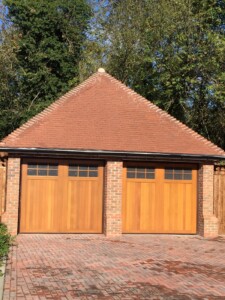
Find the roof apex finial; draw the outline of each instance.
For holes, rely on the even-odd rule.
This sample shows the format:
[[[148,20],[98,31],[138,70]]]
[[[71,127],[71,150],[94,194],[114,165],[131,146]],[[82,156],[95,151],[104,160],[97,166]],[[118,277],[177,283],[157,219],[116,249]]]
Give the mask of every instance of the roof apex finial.
[[[98,71],[100,73],[105,73],[105,69],[103,68],[99,68]]]

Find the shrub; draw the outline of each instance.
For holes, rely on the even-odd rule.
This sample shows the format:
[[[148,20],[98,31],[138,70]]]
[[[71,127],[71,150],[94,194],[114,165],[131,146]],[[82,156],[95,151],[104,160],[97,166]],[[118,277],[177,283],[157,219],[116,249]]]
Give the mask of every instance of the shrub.
[[[0,266],[2,265],[3,261],[3,260],[7,255],[9,251],[9,248],[11,244],[12,240],[11,236],[8,232],[6,224],[0,223]],[[1,271],[0,272],[0,276],[2,276],[3,275]]]

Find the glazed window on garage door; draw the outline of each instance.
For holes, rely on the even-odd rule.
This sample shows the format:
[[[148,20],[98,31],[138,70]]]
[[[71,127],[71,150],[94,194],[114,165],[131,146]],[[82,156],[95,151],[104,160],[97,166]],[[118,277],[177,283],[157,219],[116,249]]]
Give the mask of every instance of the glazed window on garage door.
[[[72,165],[69,165],[68,174],[71,177],[98,177],[98,166],[94,165],[89,165],[76,164]]]
[[[165,179],[174,180],[192,180],[192,169],[188,168],[165,168]]]
[[[39,164],[35,164],[31,163],[32,164],[28,164],[27,169],[27,175],[30,176],[58,176],[58,164],[47,164],[43,163]]]
[[[153,168],[134,167],[128,167],[127,170],[127,178],[131,178],[148,179],[154,179],[155,177],[155,169]]]

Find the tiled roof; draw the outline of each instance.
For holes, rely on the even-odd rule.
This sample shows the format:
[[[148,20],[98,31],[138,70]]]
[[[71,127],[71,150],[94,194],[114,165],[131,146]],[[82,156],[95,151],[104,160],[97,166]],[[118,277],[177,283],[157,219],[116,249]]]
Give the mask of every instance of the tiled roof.
[[[21,148],[34,148],[90,150],[100,150],[159,153],[184,154],[217,155],[225,155],[224,151],[213,144],[157,107],[149,101],[142,97],[108,74],[100,70],[77,87],[73,89],[51,105],[46,109],[9,135],[0,143],[0,147]]]

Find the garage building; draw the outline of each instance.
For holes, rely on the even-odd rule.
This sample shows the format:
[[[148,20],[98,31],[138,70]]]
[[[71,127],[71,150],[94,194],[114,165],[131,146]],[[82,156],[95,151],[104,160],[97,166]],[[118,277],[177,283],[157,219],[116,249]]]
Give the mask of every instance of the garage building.
[[[4,152],[7,162],[7,180],[6,197],[2,219],[8,226],[11,233],[104,233],[108,236],[116,236],[126,233],[199,234],[203,236],[218,236],[218,221],[214,214],[213,205],[213,182],[214,162],[225,158],[225,152],[142,97],[105,72],[102,68],[95,74],[56,101],[46,109],[1,141],[0,152]]]

